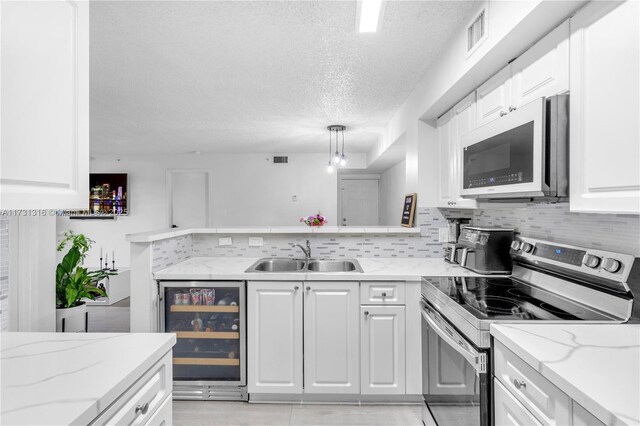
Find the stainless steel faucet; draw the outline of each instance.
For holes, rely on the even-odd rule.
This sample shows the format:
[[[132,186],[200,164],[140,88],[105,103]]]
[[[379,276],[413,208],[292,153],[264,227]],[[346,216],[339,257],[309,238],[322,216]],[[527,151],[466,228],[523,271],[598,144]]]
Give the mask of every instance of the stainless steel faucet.
[[[306,248],[303,246],[299,244],[292,244],[293,247],[298,247],[304,252],[306,261],[308,262],[310,260],[311,256],[311,252],[310,241],[308,240],[306,240]]]

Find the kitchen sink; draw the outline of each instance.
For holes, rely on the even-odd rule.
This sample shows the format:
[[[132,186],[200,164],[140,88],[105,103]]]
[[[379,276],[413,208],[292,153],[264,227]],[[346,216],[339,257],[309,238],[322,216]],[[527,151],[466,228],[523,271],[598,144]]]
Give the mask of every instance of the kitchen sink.
[[[360,266],[356,260],[311,260],[307,267],[310,272],[363,272]]]
[[[261,259],[249,268],[248,268],[246,272],[297,272],[304,271],[306,262],[303,260],[299,260],[284,258],[267,258],[265,259]]]
[[[247,269],[246,272],[279,272],[283,273],[288,272],[357,272],[363,272],[357,260],[347,259],[342,260],[318,259],[311,259],[308,261],[301,259],[277,258],[265,258],[259,260]]]

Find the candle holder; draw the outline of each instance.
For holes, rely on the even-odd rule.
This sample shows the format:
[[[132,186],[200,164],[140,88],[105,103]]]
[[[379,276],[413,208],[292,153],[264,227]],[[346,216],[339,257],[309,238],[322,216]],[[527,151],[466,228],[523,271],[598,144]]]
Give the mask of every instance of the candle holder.
[[[115,260],[112,260],[112,268],[109,270],[114,272],[118,270],[115,267]]]
[[[105,261],[104,268],[102,269],[107,270],[109,269],[108,265],[108,261]]]
[[[101,270],[105,269],[103,267],[102,269],[102,265],[103,259],[104,258],[100,257],[99,265]]]

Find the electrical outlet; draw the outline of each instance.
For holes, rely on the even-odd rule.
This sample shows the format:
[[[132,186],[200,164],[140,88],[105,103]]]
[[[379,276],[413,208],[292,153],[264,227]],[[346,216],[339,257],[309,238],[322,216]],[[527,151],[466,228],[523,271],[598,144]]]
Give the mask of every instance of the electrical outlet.
[[[250,247],[258,247],[263,246],[263,237],[249,237],[248,243]]]
[[[230,246],[233,244],[232,239],[232,237],[223,237],[218,239],[219,245],[220,246]]]
[[[448,242],[449,240],[449,231],[448,227],[440,227],[442,228],[438,228],[439,234],[439,236],[438,241],[444,243]]]

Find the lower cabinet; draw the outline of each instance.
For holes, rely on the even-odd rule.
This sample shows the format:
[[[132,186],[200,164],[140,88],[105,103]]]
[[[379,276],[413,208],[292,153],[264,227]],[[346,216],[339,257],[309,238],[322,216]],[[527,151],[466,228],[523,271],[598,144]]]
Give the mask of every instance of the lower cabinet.
[[[358,282],[316,282],[305,284],[304,309],[304,393],[360,393],[360,357],[359,344],[360,328],[359,317],[360,295]]]
[[[495,416],[495,426],[537,426],[542,424],[508,391],[497,379],[494,382],[494,394]]]
[[[303,389],[303,316],[302,282],[249,282],[247,294],[247,360],[248,393],[301,393]]]
[[[405,306],[361,306],[361,350],[362,394],[405,394]]]
[[[248,287],[248,332],[248,393],[360,393],[359,356],[359,282],[249,282]]]

